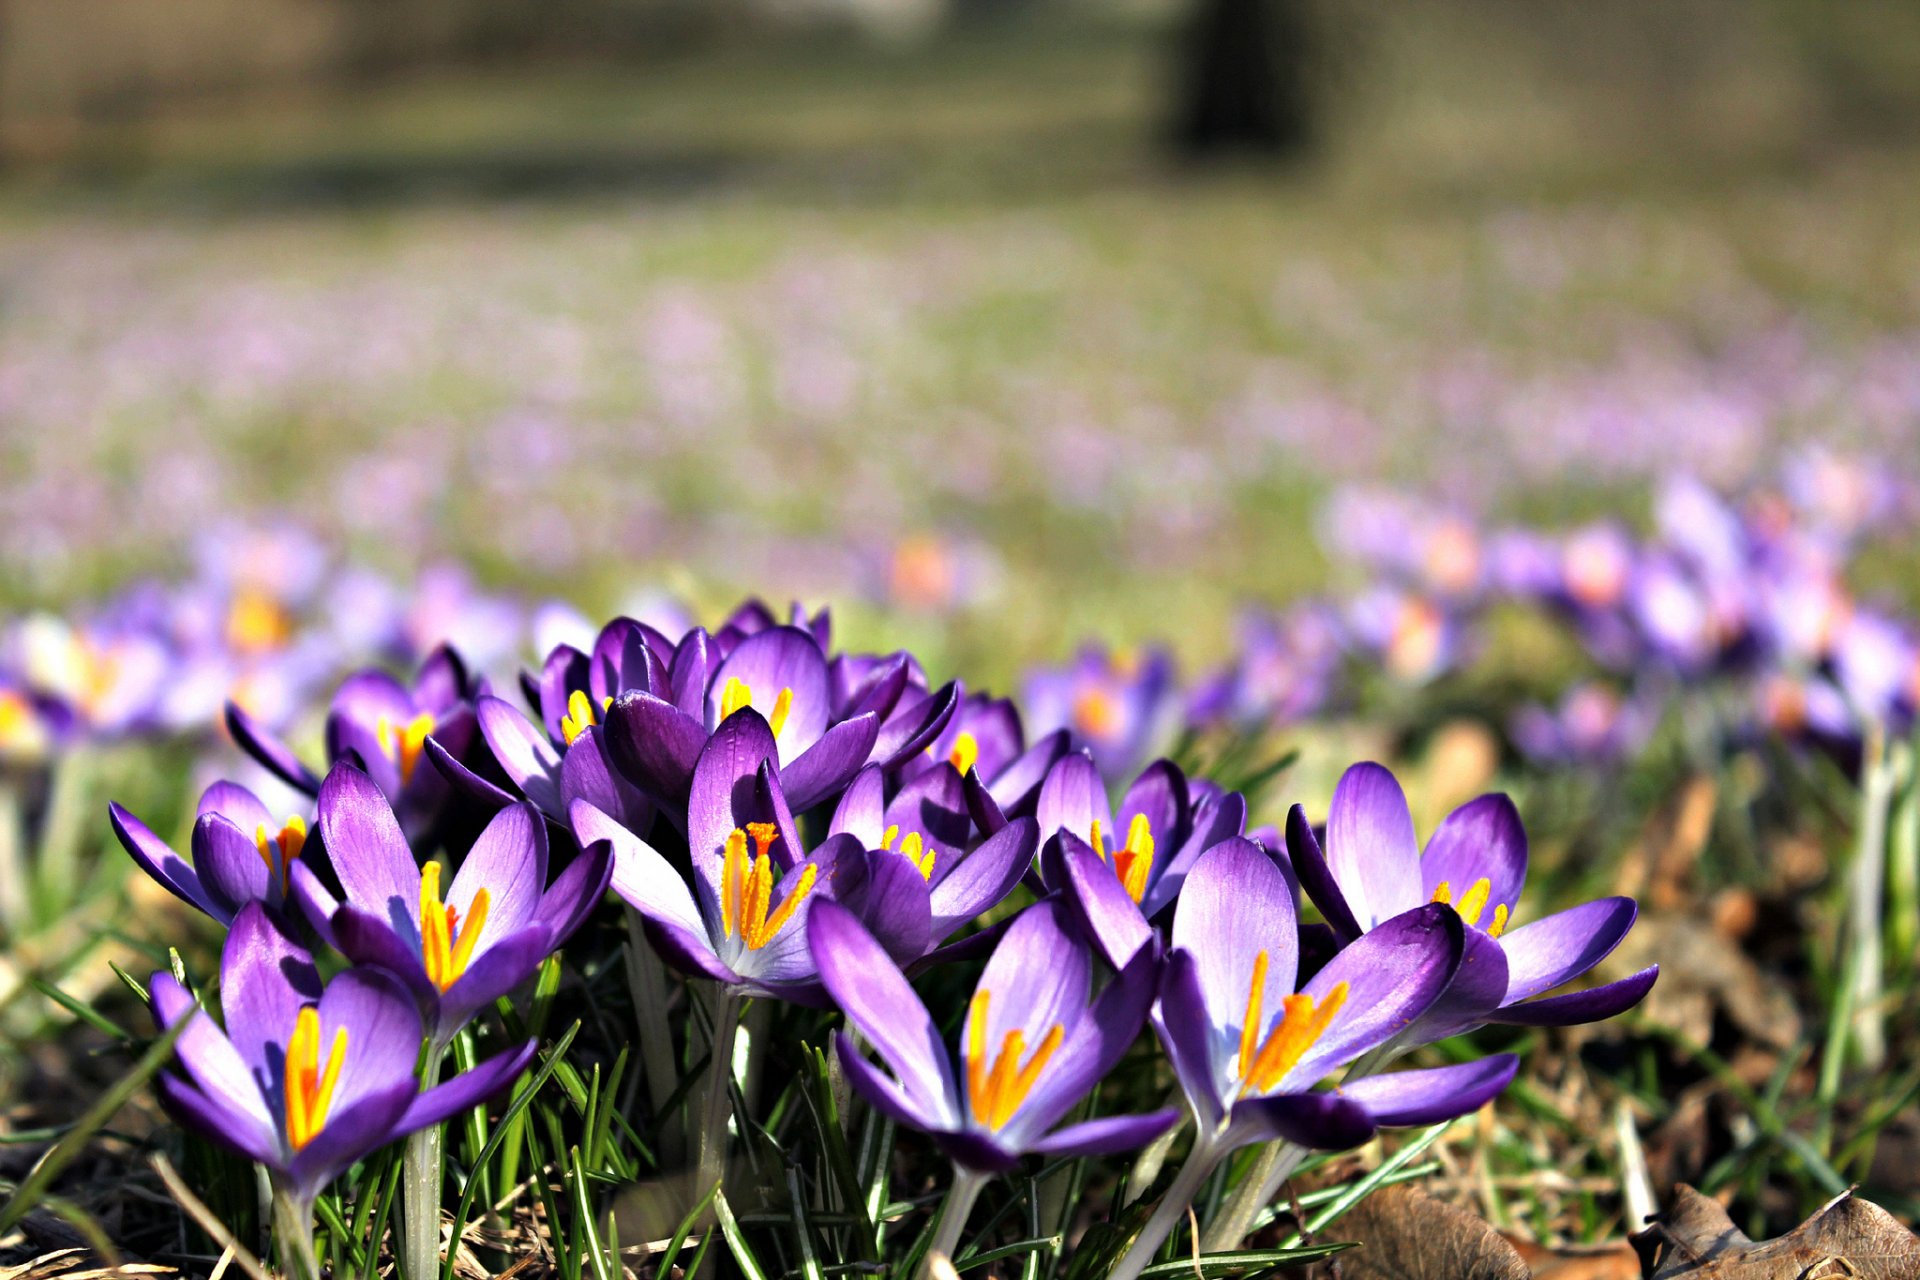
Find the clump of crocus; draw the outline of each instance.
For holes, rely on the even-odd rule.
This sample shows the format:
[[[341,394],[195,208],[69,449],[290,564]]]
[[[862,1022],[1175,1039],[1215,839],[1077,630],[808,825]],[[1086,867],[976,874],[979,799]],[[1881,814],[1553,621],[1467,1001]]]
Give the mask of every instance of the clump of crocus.
[[[288,937],[261,903],[249,903],[236,915],[222,954],[220,992],[226,1027],[223,1031],[170,972],[154,973],[149,990],[155,1017],[163,1029],[185,1022],[175,1046],[179,1071],[159,1077],[161,1097],[186,1123],[265,1167],[274,1186],[276,1231],[283,1266],[302,1280],[317,1280],[310,1230],[314,1200],[324,1187],[358,1161],[402,1137],[437,1124],[498,1094],[526,1067],[535,1048],[530,1042],[424,1091],[416,1074],[424,1029],[412,998],[394,976],[375,968],[351,968],[323,987],[311,956]]]
[[[971,998],[955,1052],[949,1053],[930,1012],[883,947],[849,910],[824,901],[815,907],[809,941],[822,982],[855,1030],[879,1053],[891,1076],[871,1065],[844,1032],[836,1037],[836,1050],[850,1083],[872,1105],[892,1120],[927,1133],[954,1164],[954,1180],[932,1248],[950,1254],[986,1178],[1013,1169],[1024,1155],[1077,1156],[1129,1151],[1148,1143],[1175,1123],[1176,1112],[1105,1116],[1056,1127],[1134,1043],[1151,1002],[1158,960],[1151,952],[1140,955],[1098,996],[1090,999],[1094,959],[1053,902],[1041,902],[1017,916],[993,952]]]
[[[189,863],[135,816],[117,804],[109,804],[110,821],[117,837],[138,865],[161,886],[223,924],[230,924],[241,907],[256,900],[279,910],[290,893],[292,865],[303,855],[309,832],[308,821],[300,812],[276,817],[253,792],[237,784],[221,780],[206,789],[199,800],[191,838]]]
[[[1297,806],[1288,819],[1287,842],[1300,885],[1320,909],[1341,946],[1351,945],[1389,920],[1428,902],[1450,906],[1467,927],[1460,979],[1443,999],[1395,1036],[1392,1049],[1403,1050],[1491,1022],[1543,1027],[1606,1020],[1639,1002],[1659,975],[1657,966],[1593,989],[1536,999],[1588,972],[1616,947],[1633,925],[1638,906],[1626,896],[1600,899],[1516,926],[1529,850],[1518,812],[1504,795],[1485,795],[1452,812],[1434,831],[1422,856],[1404,793],[1390,772],[1376,763],[1352,765],[1335,788],[1323,848]]]

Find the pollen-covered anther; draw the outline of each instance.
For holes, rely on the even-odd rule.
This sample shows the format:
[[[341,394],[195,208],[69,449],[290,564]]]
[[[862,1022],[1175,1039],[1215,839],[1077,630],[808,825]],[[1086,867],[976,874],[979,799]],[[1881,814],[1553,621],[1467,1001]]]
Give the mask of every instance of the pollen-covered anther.
[[[1063,1026],[1056,1024],[1046,1032],[1030,1058],[1025,1059],[1025,1031],[1017,1028],[1006,1031],[995,1059],[989,1065],[987,1025],[991,994],[983,989],[976,993],[970,1006],[967,1063],[968,1100],[973,1118],[991,1130],[1001,1129],[1015,1114],[1064,1038]]]
[[[753,699],[752,688],[738,677],[729,677],[722,691],[720,710],[720,717],[723,722],[742,709],[752,705]],[[782,731],[792,708],[793,694],[791,687],[783,687],[776,698],[772,709],[767,716],[768,726],[776,736]]]
[[[1485,912],[1491,893],[1490,878],[1482,877],[1473,882],[1457,902],[1453,899],[1450,882],[1444,880],[1438,884],[1431,899],[1434,903],[1453,905],[1463,921],[1469,925],[1477,925]],[[1497,905],[1487,930],[1490,936],[1498,938],[1504,930],[1509,918],[1509,908],[1505,905]]]
[[[1148,818],[1144,813],[1137,813],[1130,821],[1125,845],[1115,853],[1113,862],[1116,874],[1131,899],[1137,904],[1142,901],[1146,890],[1155,852],[1155,841]]]
[[[979,751],[978,741],[971,732],[961,731],[957,735],[947,760],[963,777],[974,769],[978,759]]]
[[[464,925],[455,907],[441,903],[440,888],[441,864],[429,861],[422,869],[420,900],[420,929],[423,965],[429,978],[440,992],[445,992],[463,975],[474,953],[489,914],[490,896],[486,887],[477,888],[468,906]]]
[[[403,726],[397,726],[389,716],[381,715],[376,722],[376,739],[382,751],[395,760],[399,770],[402,785],[410,782],[424,748],[424,743],[434,730],[437,722],[431,712],[420,712]]]
[[[306,820],[298,815],[291,815],[276,833],[264,822],[257,825],[254,835],[257,848],[270,874],[279,872],[283,894],[286,890],[290,864],[301,855],[308,833]]]
[[[911,831],[902,840],[899,852],[922,873],[923,878],[930,881],[936,850],[925,843],[920,833]]]
[[[285,1123],[289,1146],[296,1152],[307,1146],[320,1132],[326,1123],[333,1094],[345,1060],[349,1032],[344,1026],[336,1029],[324,1069],[319,1058],[321,1031],[318,1010],[313,1004],[301,1007],[287,1047],[285,1077]]]
[[[1325,1032],[1348,998],[1349,986],[1345,981],[1334,984],[1317,1004],[1312,995],[1297,993],[1282,997],[1283,1014],[1256,1048],[1264,1013],[1264,990],[1269,956],[1264,950],[1256,955],[1241,1032],[1238,1068],[1242,1094],[1269,1092],[1279,1085]]]
[[[769,914],[776,875],[768,849],[778,836],[777,828],[771,823],[751,823],[730,833],[722,850],[723,862],[720,895],[724,936],[733,937],[737,932],[749,950],[758,950],[770,943],[793,917],[817,881],[818,866],[810,862],[800,869],[797,880],[779,906]],[[749,838],[757,845],[757,853],[748,854]]]
[[[599,723],[591,701],[583,691],[575,690],[569,696],[566,714],[561,718],[560,727],[564,741],[570,746],[583,732]],[[602,705],[611,705],[609,699]]]

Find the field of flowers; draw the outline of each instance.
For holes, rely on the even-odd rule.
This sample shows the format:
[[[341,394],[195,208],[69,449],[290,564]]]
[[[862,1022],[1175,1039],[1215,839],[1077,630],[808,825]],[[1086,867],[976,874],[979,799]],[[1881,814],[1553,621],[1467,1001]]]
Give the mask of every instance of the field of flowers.
[[[1920,245],[1899,214],[1920,157],[1885,147],[1715,173],[1569,174],[1511,154],[1405,171],[1419,135],[1389,121],[1318,174],[1181,173],[1143,155],[1152,65],[1139,40],[1103,34],[1063,57],[970,44],[934,77],[908,53],[801,71],[753,53],[728,72],[757,91],[696,112],[685,67],[638,87],[579,72],[506,93],[483,81],[389,89],[338,126],[295,100],[258,121],[168,120],[125,174],[11,177],[0,193],[0,1277],[49,1277],[119,1260],[181,1271],[427,1276],[1252,1275],[1292,1266],[1368,1276],[1765,1277],[1714,1225],[1789,1240],[1855,1275],[1915,1275],[1920,1204],[1920,563]]]

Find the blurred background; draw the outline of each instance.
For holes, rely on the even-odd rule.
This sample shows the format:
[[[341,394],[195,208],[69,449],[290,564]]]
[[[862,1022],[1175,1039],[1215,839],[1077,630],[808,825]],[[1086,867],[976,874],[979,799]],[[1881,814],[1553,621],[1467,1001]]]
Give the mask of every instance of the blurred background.
[[[212,530],[298,525],[335,550],[403,578],[455,555],[484,583],[608,610],[644,587],[711,604],[746,590],[838,602],[860,631],[866,601],[891,642],[930,644],[1003,680],[1019,656],[1058,656],[1074,637],[1161,638],[1200,662],[1224,651],[1235,606],[1320,589],[1330,575],[1314,515],[1351,481],[1403,483],[1484,518],[1645,517],[1649,477],[1678,468],[1724,490],[1748,484],[1806,439],[1904,464],[1920,423],[1920,9],[1899,0],[1475,0],[1441,7],[1384,0],[556,0],[0,0],[0,605],[58,606],[187,565]]]

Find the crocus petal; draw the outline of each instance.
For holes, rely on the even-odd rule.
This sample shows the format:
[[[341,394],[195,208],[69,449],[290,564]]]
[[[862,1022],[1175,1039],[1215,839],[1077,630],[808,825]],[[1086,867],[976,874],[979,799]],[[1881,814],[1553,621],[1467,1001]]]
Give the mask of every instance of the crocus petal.
[[[207,894],[230,914],[247,902],[277,898],[277,886],[251,830],[244,833],[225,817],[215,813],[207,813],[197,818],[192,837],[195,869]]]
[[[397,1126],[418,1088],[416,1081],[408,1080],[362,1098],[354,1105],[346,1108],[336,1103],[323,1127],[307,1146],[292,1157],[284,1179],[295,1196],[312,1197],[361,1159],[390,1142],[397,1134]]]
[[[1139,1035],[1158,990],[1160,960],[1154,949],[1146,948],[1133,958],[1097,997],[1084,1016],[1068,1029],[1055,1062],[1042,1072],[1008,1126],[1004,1137],[1016,1145],[1027,1145],[1028,1137],[1053,1128],[1118,1062]]]
[[[969,815],[975,827],[984,835],[991,836],[1006,826],[1007,817],[980,778],[977,770],[972,770],[965,775],[963,782]]]
[[[262,903],[248,903],[237,915],[222,950],[220,1000],[230,1040],[258,1082],[273,1080],[282,1048],[295,1023],[301,1006],[319,1001],[323,989],[311,955],[289,937]]]
[[[347,1030],[347,1057],[335,1088],[332,1106],[343,1112],[361,1099],[385,1091],[397,1083],[412,1083],[421,1048],[422,1024],[414,999],[395,977],[376,968],[357,967],[339,975],[329,984],[319,1002],[321,1052],[329,1053],[337,1028]]]
[[[970,920],[976,919],[1008,896],[1031,864],[1038,839],[1038,826],[1031,817],[1015,820],[966,856],[957,858],[944,875],[937,865],[929,902],[933,940],[942,940]]]
[[[586,846],[556,878],[553,885],[542,895],[533,919],[549,928],[552,945],[556,948],[566,942],[603,899],[611,883],[614,862],[611,841],[600,841]]]
[[[461,921],[468,919],[476,892],[485,887],[489,897],[488,912],[476,955],[483,953],[492,938],[514,932],[533,917],[546,884],[548,844],[546,823],[532,805],[518,804],[501,810],[492,818],[462,861],[446,893],[445,902],[456,910]]]
[[[663,805],[674,806],[685,800],[692,775],[708,736],[704,723],[671,704],[644,692],[633,691],[620,695],[609,708],[605,721],[607,746],[614,765],[645,793]]]
[[[1123,841],[1136,815],[1145,817],[1155,838],[1158,856],[1153,871],[1161,870],[1166,860],[1183,846],[1189,833],[1189,803],[1187,782],[1184,773],[1170,761],[1161,759],[1148,766],[1127,789],[1118,807],[1114,840],[1117,845]]]
[[[689,930],[662,918],[648,916],[642,912],[643,927],[650,944],[665,961],[688,975],[708,978],[727,986],[737,987],[743,985],[744,979],[720,959],[709,943],[704,930]]]
[[[867,848],[879,848],[884,832],[884,821],[886,810],[884,772],[877,766],[867,766],[859,771],[847,787],[836,807],[828,834],[852,833]]]
[[[386,969],[404,981],[420,1002],[430,1006],[438,994],[427,974],[420,954],[417,921],[411,917],[400,919],[383,918],[354,904],[343,904],[333,912],[328,922],[333,946],[355,963]]]
[[[163,1073],[155,1081],[162,1103],[188,1126],[200,1132],[205,1137],[249,1159],[268,1165],[277,1164],[281,1147],[270,1120],[238,1112],[215,1101],[190,1083]]]
[[[1178,897],[1193,866],[1206,850],[1244,834],[1247,801],[1237,792],[1223,794],[1196,810],[1183,844],[1176,846],[1170,855],[1162,858],[1156,853],[1157,865],[1141,904],[1143,913],[1153,919]],[[1282,867],[1293,887],[1297,914],[1298,892],[1290,867]]]
[[[1195,959],[1205,1005],[1217,1028],[1238,1030],[1249,1003],[1250,984],[1259,952],[1268,957],[1261,1005],[1268,1018],[1278,1016],[1284,997],[1294,993],[1298,961],[1298,927],[1288,883],[1260,845],[1237,837],[1204,853],[1188,876],[1173,919],[1172,946],[1189,951]]]
[[[1243,1098],[1233,1105],[1228,1129],[1237,1145],[1263,1140],[1282,1139],[1310,1149],[1342,1151],[1364,1144],[1376,1129],[1372,1117],[1359,1102],[1330,1093],[1292,1093]]]
[[[586,801],[577,801],[570,810],[574,834],[584,847],[603,842],[609,843],[613,854],[612,889],[641,915],[662,920],[692,934],[705,935],[708,928],[683,877],[655,849]]]
[[[788,711],[778,736],[781,761],[790,761],[822,737],[831,708],[826,659],[812,636],[794,627],[777,626],[747,637],[730,652],[708,684],[706,723],[718,726],[721,721],[720,708],[729,682],[737,678],[750,689],[754,705],[763,717],[769,715],[783,690],[792,690]]]
[[[1504,1004],[1511,1005],[1552,989],[1587,972],[1608,955],[1628,933],[1637,915],[1637,906],[1631,898],[1619,897],[1591,901],[1505,933],[1500,941],[1508,963],[1509,983]]]
[[[793,812],[781,783],[775,762],[770,758],[761,763],[754,781],[753,807],[749,814],[736,816],[759,822],[772,822],[779,837],[769,851],[772,862],[784,871],[790,869],[806,857]]]
[[[472,683],[467,664],[450,643],[440,643],[422,662],[414,678],[413,699],[418,707],[438,713],[455,704],[470,699]]]
[[[937,1125],[953,1125],[960,1120],[953,1103],[955,1088],[947,1051],[930,1014],[884,947],[851,911],[831,901],[816,905],[809,930],[809,942],[821,982],[853,1026],[873,1045],[899,1080],[916,1113]]]
[[[877,717],[868,713],[837,723],[782,770],[782,781],[793,807],[804,812],[846,784],[869,759],[880,728]]]
[[[809,864],[815,869],[815,888],[806,896],[781,930],[762,949],[742,951],[733,961],[733,967],[744,976],[771,989],[778,985],[811,984],[815,978],[815,968],[807,943],[812,907],[832,897],[838,866],[856,862],[865,855],[851,836],[830,837],[811,853],[803,864],[784,873],[772,891],[768,916],[777,914],[788,897],[795,892]]]
[[[439,1123],[473,1108],[504,1092],[533,1062],[536,1046],[531,1040],[514,1049],[501,1053],[418,1095],[408,1107],[397,1127],[396,1137]]]
[[[234,703],[228,702],[225,709],[225,723],[229,734],[244,751],[269,771],[296,789],[311,796],[320,790],[321,781],[279,737],[269,732]]]
[[[841,699],[836,697],[836,702],[844,702],[845,710],[843,717],[871,712],[883,720],[893,711],[906,687],[911,673],[907,655],[898,653],[871,671]],[[846,663],[839,663],[840,673],[835,673],[830,665],[830,674],[844,674]]]
[[[1072,737],[1066,729],[1059,729],[1044,736],[1016,758],[991,780],[987,788],[999,809],[1010,814],[1024,812],[1027,805],[1033,802],[1039,789],[1055,763],[1068,753]]]
[[[446,779],[455,793],[477,803],[485,811],[495,810],[517,802],[521,798],[503,789],[477,773],[451,754],[439,741],[430,735],[423,744],[426,756]]]
[[[131,857],[157,882],[188,904],[224,922],[231,919],[230,911],[216,905],[203,887],[193,867],[131,813],[116,803],[109,803],[109,816],[114,832]]]
[[[1323,854],[1320,844],[1306,818],[1304,809],[1296,804],[1289,810],[1286,826],[1287,852],[1298,882],[1305,893],[1314,903],[1342,943],[1357,939],[1363,931]]]
[[[260,824],[270,824],[277,831],[280,824],[268,809],[251,790],[236,783],[220,780],[211,784],[202,794],[197,806],[196,817],[211,813],[217,813],[225,817],[243,832],[251,832]]]
[[[421,872],[386,796],[366,774],[346,763],[334,765],[321,787],[317,805],[319,827],[328,856],[348,901],[383,918],[397,914],[410,919],[417,910]]]
[[[447,1043],[474,1015],[531,978],[537,968],[554,949],[549,927],[536,923],[498,939],[474,958],[468,968],[440,997],[438,1018],[432,1032],[439,1043]]]
[[[718,728],[703,749],[694,770],[687,813],[688,846],[695,886],[706,918],[720,920],[719,897],[725,842],[732,831],[756,820],[756,783],[761,763],[777,758],[775,738],[765,720],[751,708],[742,708]]]
[[[1418,1020],[1411,1033],[1395,1043],[1397,1048],[1409,1048],[1470,1030],[1484,1023],[1503,1002],[1510,978],[1506,956],[1499,942],[1471,926],[1464,930],[1461,962],[1445,992]]]
[[[1051,838],[1056,831],[1066,829],[1084,841],[1090,840],[1093,822],[1100,822],[1104,840],[1117,844],[1124,839],[1124,833],[1116,834],[1103,780],[1091,756],[1085,750],[1064,756],[1050,770],[1040,789],[1036,813],[1043,841]]]
[[[1525,882],[1528,853],[1527,837],[1517,809],[1505,794],[1486,794],[1452,811],[1430,836],[1421,864],[1423,896],[1431,897],[1436,887],[1445,882],[1455,903],[1482,877],[1490,881],[1490,890],[1483,916],[1475,923],[1485,928],[1496,906],[1515,907]]]
[[[562,722],[568,712],[571,694],[576,691],[587,692],[590,676],[590,663],[586,655],[569,645],[558,645],[550,652],[543,663],[537,686],[539,695],[538,706],[547,735],[554,739],[562,738]]]
[[[1225,1114],[1220,1078],[1223,1072],[1215,1063],[1216,1026],[1225,1019],[1209,1012],[1194,953],[1177,947],[1168,956],[1163,969],[1154,1026],[1202,1132],[1216,1129]]]
[[[508,777],[528,799],[544,812],[560,813],[559,777],[562,760],[544,731],[534,725],[510,704],[496,697],[482,696],[476,705],[476,714],[480,730],[495,758]]]
[[[950,682],[929,696],[907,706],[905,699],[884,722],[873,746],[871,759],[887,770],[926,750],[945,728],[959,702],[959,688],[957,682]]]
[[[955,854],[964,849],[973,825],[967,811],[964,785],[958,771],[945,761],[907,781],[886,809],[884,826],[897,826],[903,838],[908,833],[918,832],[928,845],[936,849],[936,875],[942,862],[953,864]]]
[[[1343,1009],[1283,1081],[1280,1088],[1308,1088],[1334,1068],[1371,1050],[1412,1024],[1435,1003],[1453,978],[1464,947],[1464,926],[1451,908],[1433,903],[1389,919],[1343,950],[1301,990],[1320,1003],[1336,983],[1348,984]]]
[[[942,1154],[957,1166],[988,1175],[1005,1175],[1020,1166],[1020,1153],[1009,1149],[994,1137],[976,1128],[963,1128],[949,1131],[932,1131],[929,1135]]]
[[[860,852],[848,862],[862,864],[857,895],[845,887],[847,877],[845,864],[835,890],[858,914],[867,927],[898,965],[910,963],[925,953],[933,942],[928,886],[919,869],[899,853],[878,849]]]
[[[1117,877],[1112,866],[1093,851],[1091,847],[1068,831],[1056,835],[1058,868],[1064,880],[1064,899],[1082,932],[1099,947],[1104,957],[1116,967],[1126,964],[1153,936],[1152,928]]]
[[[836,1032],[834,1044],[847,1081],[869,1104],[896,1123],[923,1132],[932,1132],[957,1126],[950,1102],[936,1104],[932,1097],[922,1097],[910,1092],[900,1083],[881,1072],[875,1064],[863,1057],[851,1039],[844,1032]]]
[[[1594,988],[1507,1005],[1495,1011],[1486,1020],[1510,1025],[1565,1026],[1605,1020],[1633,1007],[1650,991],[1658,976],[1657,964],[1623,979]]]
[[[1434,1124],[1476,1111],[1503,1090],[1516,1074],[1519,1063],[1514,1055],[1502,1054],[1455,1066],[1395,1072],[1367,1077],[1343,1085],[1337,1093],[1364,1106],[1379,1126],[1396,1127]]]
[[[168,972],[156,972],[149,982],[149,994],[157,1024],[168,1029],[185,1019],[187,1024],[175,1042],[175,1055],[197,1087],[222,1110],[271,1132],[275,1125],[262,1092],[262,1084],[255,1079],[249,1064],[208,1013],[198,1008],[193,996]]]
[[[1367,928],[1422,904],[1419,846],[1405,796],[1393,774],[1380,765],[1368,762],[1350,766],[1336,786],[1327,823],[1326,852],[1328,865],[1359,922]]]
[[[1167,1108],[1146,1114],[1107,1116],[1064,1127],[1025,1145],[1028,1152],[1053,1157],[1070,1157],[1121,1154],[1140,1149],[1164,1133],[1180,1120],[1181,1114],[1177,1109]]]
[[[1069,1032],[1085,1010],[1091,975],[1089,951],[1070,934],[1062,907],[1051,899],[1033,905],[1017,917],[988,962],[976,989],[990,993],[985,1041],[995,1053],[1010,1030],[1022,1030],[1028,1044],[1036,1044],[1056,1024]],[[968,1033],[964,1025],[961,1030],[963,1044]]]
[[[575,800],[585,799],[637,832],[650,830],[655,814],[653,803],[636,787],[614,769],[607,751],[603,730],[596,725],[577,738],[563,756],[560,789],[561,809],[547,815],[564,823],[567,811]]]
[[[676,649],[669,668],[670,703],[696,724],[704,738],[704,701],[711,661],[711,638],[703,628],[696,628],[684,636]]]
[[[416,703],[411,693],[390,673],[376,669],[365,669],[350,674],[339,685],[330,703],[330,719],[336,718],[372,731],[384,717],[396,726],[402,725],[416,713]]]

